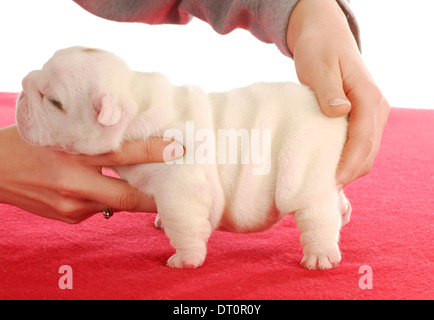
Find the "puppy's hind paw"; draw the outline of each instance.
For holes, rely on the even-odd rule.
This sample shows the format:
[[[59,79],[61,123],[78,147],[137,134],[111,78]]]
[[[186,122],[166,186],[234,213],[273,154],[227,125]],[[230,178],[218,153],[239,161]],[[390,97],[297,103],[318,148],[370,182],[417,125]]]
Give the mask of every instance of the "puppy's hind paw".
[[[178,252],[169,258],[166,265],[172,268],[176,268],[193,269],[202,266],[205,260],[205,254],[197,252],[182,253],[182,252],[178,253]]]

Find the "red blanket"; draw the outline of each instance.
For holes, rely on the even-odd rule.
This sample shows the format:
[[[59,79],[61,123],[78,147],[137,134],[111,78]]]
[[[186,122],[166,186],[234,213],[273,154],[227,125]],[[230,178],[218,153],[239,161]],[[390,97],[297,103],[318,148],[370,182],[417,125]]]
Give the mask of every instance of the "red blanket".
[[[98,214],[78,225],[71,225],[38,217],[11,206],[0,204],[0,299],[434,299],[434,147],[434,111],[398,109],[393,108],[384,136],[383,145],[371,174],[358,180],[345,189],[353,209],[350,223],[342,229],[340,245],[343,259],[338,268],[328,271],[308,271],[299,264],[302,254],[297,230],[293,218],[289,217],[273,229],[262,233],[242,234],[215,232],[209,240],[207,258],[203,267],[193,270],[175,270],[165,266],[166,259],[174,252],[163,232],[153,227],[154,213],[117,213],[108,221]],[[14,123],[14,101],[17,94],[0,94],[0,128]]]

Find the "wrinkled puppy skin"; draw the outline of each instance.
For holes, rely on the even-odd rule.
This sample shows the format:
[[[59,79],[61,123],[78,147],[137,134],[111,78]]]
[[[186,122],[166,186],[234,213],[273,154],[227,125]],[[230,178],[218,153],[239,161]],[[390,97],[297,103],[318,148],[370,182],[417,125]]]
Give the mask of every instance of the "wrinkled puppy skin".
[[[168,266],[176,268],[196,268],[204,263],[207,251],[207,241],[214,229],[236,232],[256,232],[270,228],[292,213],[300,230],[304,254],[301,264],[308,269],[329,269],[337,266],[341,259],[338,243],[341,226],[349,221],[351,206],[342,191],[337,192],[335,174],[346,137],[347,118],[329,118],[322,114],[313,93],[306,87],[291,83],[260,83],[222,93],[207,93],[195,86],[174,86],[160,73],[144,73],[132,71],[125,62],[113,54],[102,50],[77,47],[59,50],[42,68],[27,75],[23,81],[23,90],[17,102],[17,123],[20,134],[30,144],[53,147],[70,153],[99,154],[118,149],[123,142],[157,136],[176,140],[187,148],[183,158],[173,161],[140,165],[114,167],[121,177],[145,193],[154,197],[158,210],[155,226],[164,230],[176,252],[167,262]],[[173,153],[169,146],[165,153]]]

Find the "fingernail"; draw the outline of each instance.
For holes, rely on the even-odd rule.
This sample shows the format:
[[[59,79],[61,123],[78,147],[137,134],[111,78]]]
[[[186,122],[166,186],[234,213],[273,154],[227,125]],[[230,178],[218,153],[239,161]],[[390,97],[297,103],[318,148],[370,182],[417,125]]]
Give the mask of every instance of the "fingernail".
[[[175,160],[182,157],[184,153],[184,148],[182,145],[175,141],[174,141],[168,145],[164,148],[163,154],[163,158],[165,162]]]
[[[338,106],[345,105],[351,106],[351,104],[348,100],[339,98],[333,98],[328,101],[329,106],[333,106],[334,107]]]

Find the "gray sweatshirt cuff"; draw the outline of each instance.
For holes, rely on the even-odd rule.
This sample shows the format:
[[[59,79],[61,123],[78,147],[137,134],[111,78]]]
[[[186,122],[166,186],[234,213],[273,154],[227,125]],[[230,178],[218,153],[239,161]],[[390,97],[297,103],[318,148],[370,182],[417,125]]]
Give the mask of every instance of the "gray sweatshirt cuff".
[[[73,0],[89,12],[110,20],[129,22],[141,22],[151,24],[161,24],[165,23],[182,24],[188,23],[193,16],[205,21],[212,26],[215,31],[221,34],[226,34],[237,28],[242,28],[247,30],[258,39],[267,43],[274,43],[283,54],[293,57],[287,45],[286,36],[288,24],[292,11],[299,0],[160,0],[156,1],[136,0],[121,1],[115,0]],[[360,48],[359,31],[355,17],[350,8],[347,0],[336,0],[346,16],[350,27]]]

